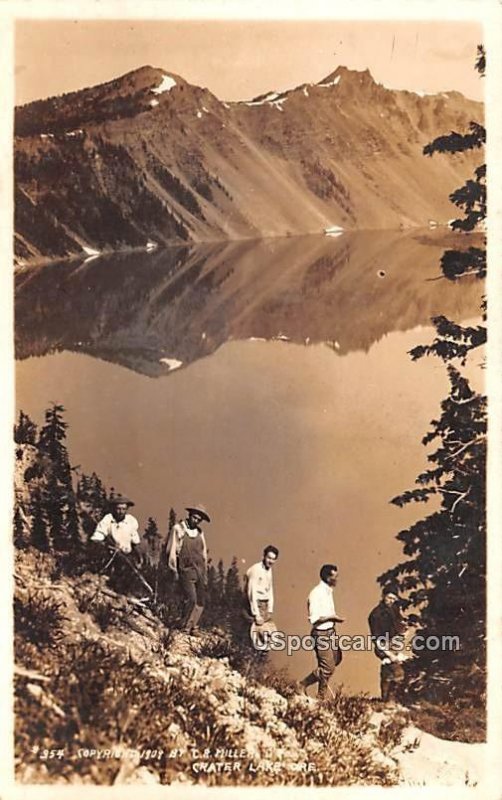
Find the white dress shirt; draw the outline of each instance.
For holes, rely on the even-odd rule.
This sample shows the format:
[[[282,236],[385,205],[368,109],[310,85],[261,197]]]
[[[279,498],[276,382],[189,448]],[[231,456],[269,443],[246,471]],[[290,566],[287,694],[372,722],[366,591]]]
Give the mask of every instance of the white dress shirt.
[[[308,619],[313,626],[319,618],[328,616],[332,617],[336,615],[332,588],[322,580],[312,590],[308,597]],[[333,627],[334,621],[326,621],[314,626],[320,630],[327,630]]]
[[[193,537],[200,536],[202,541],[204,558],[207,566],[208,559],[207,546],[204,534],[198,527],[192,529],[187,525],[185,520],[173,525],[167,544],[167,550],[168,566],[173,572],[177,572],[178,568],[177,558],[180,553],[184,536]]]
[[[91,537],[91,541],[105,541],[106,537],[111,537],[118,549],[125,553],[130,553],[132,549],[132,544],[140,544],[140,539],[138,529],[138,522],[136,518],[130,514],[126,514],[123,520],[117,521],[110,512],[101,519]]]
[[[265,568],[262,560],[249,568],[245,577],[245,588],[249,603],[252,616],[259,616],[258,601],[267,601],[268,605],[268,611],[272,614],[274,603],[272,569]]]

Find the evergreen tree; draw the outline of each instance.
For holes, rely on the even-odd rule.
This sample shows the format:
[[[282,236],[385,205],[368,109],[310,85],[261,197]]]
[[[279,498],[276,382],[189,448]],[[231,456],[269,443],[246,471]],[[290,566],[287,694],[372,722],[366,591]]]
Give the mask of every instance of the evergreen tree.
[[[220,559],[217,565],[215,585],[216,594],[219,599],[219,605],[223,602],[225,594],[225,573],[224,564],[222,559]]]
[[[95,529],[97,522],[104,516],[107,505],[107,496],[105,488],[97,474],[94,472],[90,475],[82,474],[77,484],[76,493],[76,499],[79,505],[79,520],[86,540],[91,536]]]
[[[213,606],[217,600],[216,589],[216,570],[212,561],[210,557],[208,560],[207,579],[207,590],[208,606]]]
[[[398,534],[407,559],[379,577],[381,585],[397,584],[406,595],[406,606],[414,611],[411,617],[423,630],[424,635],[458,635],[460,642],[460,652],[421,650],[415,663],[425,691],[432,697],[431,687],[446,683],[449,695],[470,695],[478,701],[484,684],[474,684],[472,674],[483,676],[485,663],[486,565],[485,481],[487,410],[486,397],[474,391],[460,370],[469,354],[486,342],[485,307],[483,302],[483,324],[476,327],[464,327],[443,317],[435,318],[436,337],[432,345],[418,347],[410,352],[413,359],[432,353],[446,362],[450,386],[449,396],[441,403],[441,414],[423,440],[424,446],[435,442],[437,449],[428,456],[431,467],[417,477],[415,488],[393,499],[393,503],[401,507],[411,502],[427,502],[433,497],[439,498],[439,509]],[[482,224],[486,214],[485,166],[475,169],[475,178],[449,197],[464,213],[464,219],[454,221],[452,228],[469,233]],[[484,246],[460,251],[448,250],[443,254],[441,265],[444,276],[451,281],[467,275],[483,278],[486,272],[486,251]],[[428,155],[438,152],[460,152],[481,147],[485,140],[484,127],[472,121],[469,133],[462,135],[455,132],[435,140],[423,150]],[[484,51],[478,47],[477,68],[484,74]]]
[[[153,565],[157,565],[159,558],[160,538],[157,524],[154,518],[148,517],[147,524],[143,536],[147,544],[147,552],[146,554],[148,562]]]
[[[66,444],[66,436],[67,424],[63,418],[64,406],[54,403],[45,411],[45,423],[40,432],[38,447],[41,454],[49,460],[50,467],[42,497],[46,517],[55,549],[62,552],[67,552],[80,545],[78,519],[72,481],[71,469]]]
[[[18,444],[26,444],[35,445],[37,441],[38,430],[36,424],[31,420],[29,416],[20,410],[17,424],[14,427],[14,441]]]
[[[237,559],[234,555],[232,559],[231,564],[226,574],[225,583],[224,608],[226,621],[234,628],[237,622],[240,626],[242,622],[243,599],[241,583]]]
[[[171,507],[169,512],[168,521],[168,535],[169,535],[177,521],[177,517],[174,508]]]
[[[45,423],[40,432],[38,446],[41,453],[49,458],[56,472],[57,478],[63,482],[66,482],[69,476],[69,464],[68,455],[65,444],[67,425],[63,418],[64,407],[60,404],[52,403],[51,407],[45,411]]]
[[[43,505],[41,499],[40,494],[36,493],[32,498],[31,506],[30,510],[32,518],[31,529],[31,544],[37,549],[42,552],[49,552],[51,549],[51,545],[48,532],[48,528]]]
[[[153,517],[148,517],[147,524],[143,536],[146,540],[150,548],[154,550],[159,540],[159,534],[158,527],[156,521]]]
[[[225,604],[229,610],[233,610],[240,603],[242,596],[242,591],[237,558],[235,555],[232,559],[231,564],[226,574],[225,583]]]

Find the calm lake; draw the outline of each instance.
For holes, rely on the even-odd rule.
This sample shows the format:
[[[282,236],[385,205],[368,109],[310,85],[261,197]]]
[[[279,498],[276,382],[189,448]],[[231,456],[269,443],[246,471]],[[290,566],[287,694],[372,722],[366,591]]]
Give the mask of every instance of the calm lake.
[[[19,273],[16,282],[17,405],[40,424],[45,407],[53,400],[64,404],[69,425],[68,446],[73,464],[133,498],[141,527],[153,515],[164,532],[171,505],[181,515],[186,504],[204,502],[214,521],[205,527],[213,561],[237,556],[243,572],[260,557],[263,546],[272,542],[281,550],[274,574],[278,627],[289,633],[307,634],[306,595],[317,582],[320,564],[331,561],[340,567],[335,606],[346,621],[338,630],[347,634],[367,634],[367,615],[379,597],[376,577],[402,557],[395,535],[430,507],[396,508],[388,500],[412,486],[416,475],[426,467],[426,451],[420,442],[449,388],[443,363],[431,357],[412,362],[406,351],[432,339],[431,317],[441,314],[458,321],[478,318],[483,285],[463,280],[457,285],[440,278],[439,259],[448,242],[429,232],[349,232],[338,238],[308,237],[183,248],[52,265]],[[378,660],[370,653],[346,653],[336,678],[352,690],[378,691]],[[314,655],[277,656],[297,678],[314,666]],[[477,365],[469,367],[478,388],[483,378]]]

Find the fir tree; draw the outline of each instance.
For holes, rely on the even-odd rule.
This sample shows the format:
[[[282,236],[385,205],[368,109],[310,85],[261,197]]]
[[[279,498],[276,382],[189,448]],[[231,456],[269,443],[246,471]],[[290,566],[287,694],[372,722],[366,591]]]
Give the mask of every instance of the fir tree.
[[[55,549],[62,552],[67,552],[80,545],[78,519],[72,481],[72,477],[68,454],[66,447],[66,436],[67,424],[63,418],[64,406],[54,403],[45,411],[45,423],[41,430],[38,445],[40,453],[48,459],[50,464],[50,469],[42,496],[42,500],[52,539]]]
[[[230,610],[234,609],[241,599],[242,595],[242,591],[237,558],[234,556],[232,559],[231,564],[226,574],[225,583],[225,603],[228,609]]]
[[[143,536],[147,544],[147,560],[152,564],[158,564],[158,559],[160,543],[160,538],[157,524],[154,518],[148,517],[147,524]]]
[[[208,605],[210,606],[214,604],[217,598],[216,593],[216,570],[212,561],[210,557],[208,560],[207,579],[207,591]]]
[[[393,499],[393,503],[401,507],[411,502],[427,502],[434,497],[439,500],[439,509],[398,534],[406,559],[379,577],[381,585],[397,584],[406,595],[406,606],[414,611],[411,617],[423,630],[424,635],[458,635],[460,642],[460,651],[421,651],[415,663],[416,670],[421,674],[423,689],[432,697],[431,687],[440,680],[447,683],[449,696],[470,694],[478,701],[483,691],[482,683],[473,688],[472,673],[483,676],[485,659],[486,561],[485,480],[487,413],[486,397],[474,391],[460,369],[469,354],[486,342],[485,307],[483,302],[483,325],[464,327],[443,317],[435,319],[436,337],[432,345],[418,347],[410,352],[413,359],[432,354],[446,362],[450,386],[449,396],[441,403],[441,414],[423,440],[423,445],[436,444],[436,449],[428,457],[431,467],[417,477],[415,488]],[[482,164],[475,172],[475,178],[449,197],[464,213],[464,218],[451,224],[456,230],[471,232],[484,221],[486,210],[485,168]],[[467,275],[483,278],[486,271],[486,252],[484,247],[470,247],[463,251],[448,250],[443,255],[441,265],[444,276],[453,281]],[[471,122],[469,134],[453,133],[435,140],[423,150],[428,155],[438,152],[460,152],[481,147],[485,140],[484,127]],[[479,47],[477,68],[484,72],[484,51]],[[457,682],[456,687],[451,679],[454,674]]]
[[[45,423],[40,432],[38,446],[41,453],[49,458],[56,472],[57,478],[63,482],[66,482],[69,476],[69,464],[68,455],[65,444],[67,425],[63,418],[64,407],[60,404],[52,403],[51,407],[45,411]]]
[[[216,594],[219,599],[219,603],[221,604],[224,598],[225,592],[225,573],[224,564],[222,559],[220,559],[217,565],[215,585]]]
[[[171,533],[172,529],[176,523],[177,522],[177,518],[175,510],[171,507],[169,512],[168,521],[168,535]]]
[[[233,629],[237,623],[241,624],[242,620],[243,600],[242,590],[237,558],[234,555],[232,559],[231,564],[226,574],[225,583],[224,606],[224,612],[226,620]]]
[[[42,552],[48,552],[52,549],[48,533],[48,528],[43,506],[40,495],[37,492],[32,498],[31,506],[30,510],[32,518],[31,527],[31,544],[37,549]]]
[[[38,430],[36,424],[31,420],[29,416],[20,410],[17,424],[14,427],[14,441],[18,444],[26,444],[35,445],[37,441]]]

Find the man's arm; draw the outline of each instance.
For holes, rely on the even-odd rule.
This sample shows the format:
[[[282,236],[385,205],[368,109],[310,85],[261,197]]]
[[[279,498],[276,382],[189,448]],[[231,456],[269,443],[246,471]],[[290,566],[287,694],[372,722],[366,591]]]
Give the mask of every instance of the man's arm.
[[[256,594],[257,588],[257,574],[255,568],[251,567],[248,571],[247,576],[247,595],[252,616],[259,619],[260,615],[258,607]]]
[[[201,532],[201,535],[203,547],[204,568],[204,577],[207,582],[208,555],[207,544],[205,538],[205,536],[203,532]]]
[[[140,544],[139,528],[139,524],[137,519],[131,515],[131,529],[132,527],[131,536],[131,544],[136,545]]]
[[[104,542],[109,534],[109,515],[107,514],[99,521],[93,533],[90,538],[90,541],[100,542]]]
[[[178,566],[177,559],[180,547],[180,538],[178,525],[174,525],[170,533],[166,548],[168,564],[169,567],[177,576],[178,572]]]
[[[273,580],[271,575],[270,582],[270,587],[268,601],[268,610],[271,615],[273,613],[274,605],[274,601]]]

